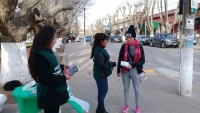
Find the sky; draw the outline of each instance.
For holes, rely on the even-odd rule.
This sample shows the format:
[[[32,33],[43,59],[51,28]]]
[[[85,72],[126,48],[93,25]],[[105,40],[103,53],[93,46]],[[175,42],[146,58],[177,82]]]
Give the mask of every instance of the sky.
[[[107,14],[111,14],[112,15],[116,11],[117,7],[121,6],[127,3],[127,1],[131,2],[129,3],[135,3],[132,1],[136,1],[137,3],[137,0],[100,0],[96,0],[94,5],[88,9],[86,11],[86,27],[95,22],[95,20],[99,19],[103,17],[107,17]],[[171,10],[176,8],[179,0],[168,0],[168,10]],[[158,13],[157,4],[154,11],[156,13]],[[83,18],[81,22],[82,24],[83,22]],[[83,28],[83,23],[82,26],[81,28]],[[164,0],[163,0],[163,2],[164,4]],[[200,0],[197,1],[200,2]]]
[[[123,1],[121,0],[96,0],[93,6],[89,8],[85,11],[86,15],[86,26],[91,24],[92,23],[96,22],[94,21],[96,20],[107,16],[107,14],[113,14],[115,12],[116,8],[120,1]],[[83,29],[83,25],[82,23],[82,27]],[[83,23],[83,22],[84,21],[80,22]]]

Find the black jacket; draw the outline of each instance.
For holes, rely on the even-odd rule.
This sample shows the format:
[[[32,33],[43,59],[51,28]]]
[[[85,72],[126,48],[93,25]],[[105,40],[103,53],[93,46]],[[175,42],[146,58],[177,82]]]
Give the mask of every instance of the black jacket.
[[[34,68],[39,82],[42,83],[48,84],[48,88],[47,93],[46,95],[42,97],[38,97],[38,108],[41,109],[47,109],[59,106],[66,103],[69,98],[69,93],[68,95],[67,89],[63,92],[59,92],[55,89],[54,85],[59,85],[66,84],[66,77],[64,75],[60,76],[50,74],[49,69],[50,64],[49,63],[42,55],[38,54],[37,53],[35,57]],[[64,67],[65,66],[61,65],[61,69],[63,72]]]
[[[94,73],[93,76],[95,78],[108,77],[110,75],[110,71],[109,70],[108,72],[109,68],[117,66],[116,65],[116,63],[115,62],[107,61],[110,59],[107,59],[105,55],[100,51],[99,51],[96,56],[95,58],[96,64],[94,62],[93,73]],[[104,73],[106,74],[103,74]]]
[[[104,55],[100,50],[97,55],[96,62],[97,60],[97,65],[102,69],[107,69],[111,67],[114,67],[116,65],[112,62],[105,62],[107,61],[105,56]]]
[[[142,45],[140,45],[141,57],[141,58],[137,63],[133,63],[129,64],[133,67],[136,67],[139,75],[141,73],[143,72],[143,64],[145,63],[145,59],[144,50]],[[124,43],[121,47],[118,59],[118,62],[117,73],[120,73],[122,68],[121,64],[120,66],[121,61],[123,61],[125,49],[125,45]],[[129,63],[129,58],[127,58],[128,60]],[[129,49],[128,52],[130,53]]]

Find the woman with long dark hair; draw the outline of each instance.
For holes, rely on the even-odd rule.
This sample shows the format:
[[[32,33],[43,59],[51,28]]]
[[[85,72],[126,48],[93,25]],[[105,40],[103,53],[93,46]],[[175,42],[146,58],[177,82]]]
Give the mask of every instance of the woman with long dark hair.
[[[63,70],[69,67],[66,65],[62,65],[58,64],[58,62],[52,50],[53,47],[56,42],[56,33],[55,29],[49,26],[43,26],[45,27],[41,28],[39,32],[35,35],[30,53],[30,57],[28,59],[28,67],[31,75],[34,80],[36,81],[37,85],[37,94],[38,108],[40,109],[44,109],[44,113],[58,113],[60,105],[66,103],[69,98],[68,92],[67,91],[67,87],[66,80],[70,79],[70,76],[66,74],[63,74]]]
[[[104,100],[108,90],[108,84],[107,77],[112,74],[112,68],[116,66],[116,63],[110,61],[110,57],[108,53],[104,48],[106,47],[108,40],[108,36],[102,33],[97,33],[95,36],[95,37],[92,49],[91,56],[91,60],[92,58],[94,63],[93,70],[93,76],[96,82],[98,91],[98,105],[96,111],[96,113],[108,113],[105,108],[104,104]]]
[[[140,113],[140,75],[143,71],[143,65],[145,62],[145,57],[144,53],[143,46],[139,44],[139,42],[135,39],[136,35],[134,27],[134,25],[131,25],[126,33],[126,38],[127,42],[121,46],[118,62],[117,75],[120,77],[122,73],[122,80],[124,87],[124,99],[125,105],[123,109],[123,113],[127,113],[129,109],[128,102],[130,84],[130,80],[132,80],[133,85],[135,93],[135,98],[136,110],[135,108],[136,113]],[[129,65],[126,67],[121,66],[121,61],[129,62]]]

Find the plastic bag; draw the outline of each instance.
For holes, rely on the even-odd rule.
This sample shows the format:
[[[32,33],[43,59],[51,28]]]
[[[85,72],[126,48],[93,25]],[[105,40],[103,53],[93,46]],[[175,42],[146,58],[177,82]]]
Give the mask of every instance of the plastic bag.
[[[4,94],[0,94],[0,112],[1,112],[3,108],[3,104],[6,102],[7,98]]]

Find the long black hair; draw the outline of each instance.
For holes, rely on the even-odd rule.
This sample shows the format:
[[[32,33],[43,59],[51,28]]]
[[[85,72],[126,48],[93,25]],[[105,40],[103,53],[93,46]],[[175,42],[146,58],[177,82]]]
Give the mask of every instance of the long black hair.
[[[50,44],[53,39],[56,32],[54,28],[49,26],[44,26],[44,28],[43,26],[35,36],[33,42],[30,52],[30,54],[28,60],[28,65],[29,71],[31,75],[32,79],[33,78],[37,83],[38,81],[34,68],[34,61],[35,53],[39,50],[41,50],[50,49],[48,48]]]
[[[92,59],[94,55],[94,51],[97,46],[101,46],[101,42],[105,40],[108,40],[108,36],[106,34],[102,33],[99,33],[95,34],[94,38],[95,37],[92,49],[91,53],[91,57],[90,58]]]

